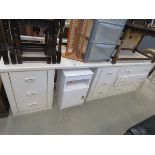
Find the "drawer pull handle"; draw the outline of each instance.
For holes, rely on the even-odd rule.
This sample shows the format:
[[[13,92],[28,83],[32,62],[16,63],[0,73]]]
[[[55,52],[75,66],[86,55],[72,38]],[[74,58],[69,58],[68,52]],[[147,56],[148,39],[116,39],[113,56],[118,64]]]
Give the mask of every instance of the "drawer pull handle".
[[[37,103],[35,102],[33,103],[27,104],[31,107],[37,105]]]
[[[38,93],[34,92],[27,92],[27,95],[32,96],[32,95],[36,95]]]
[[[102,85],[107,85],[109,83],[102,83]]]
[[[27,82],[31,82],[35,80],[35,77],[30,77],[32,78],[25,78],[26,83]]]
[[[128,70],[125,72],[129,73],[132,71]]]
[[[113,73],[112,72],[108,72],[107,75],[112,75]]]
[[[83,96],[81,97],[82,101],[85,97]]]

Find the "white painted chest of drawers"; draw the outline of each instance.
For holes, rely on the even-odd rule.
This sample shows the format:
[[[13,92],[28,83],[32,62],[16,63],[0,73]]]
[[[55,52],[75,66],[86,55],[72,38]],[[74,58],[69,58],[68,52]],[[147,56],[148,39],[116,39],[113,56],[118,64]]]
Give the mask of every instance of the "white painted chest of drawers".
[[[29,113],[46,109],[48,109],[52,108],[53,97],[54,79],[54,70],[43,70],[39,71],[30,71],[3,73],[1,74],[4,85],[10,104],[13,115],[18,115],[22,114]]]
[[[120,66],[107,67],[95,69],[93,69],[94,73],[94,77],[92,81],[91,86],[87,95],[86,101],[93,100],[99,98],[101,98],[114,95],[121,94],[133,91],[137,91],[135,90],[144,82],[147,77],[148,74],[152,67],[152,65],[150,64],[143,64],[145,65],[129,66]]]

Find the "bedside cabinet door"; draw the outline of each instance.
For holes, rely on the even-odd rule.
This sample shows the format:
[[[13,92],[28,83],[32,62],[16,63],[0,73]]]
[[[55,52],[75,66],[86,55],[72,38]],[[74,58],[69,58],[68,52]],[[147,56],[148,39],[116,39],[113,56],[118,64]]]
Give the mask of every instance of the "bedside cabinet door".
[[[68,91],[63,91],[62,95],[62,99],[60,109],[61,109],[67,108],[79,105],[82,105],[84,103],[85,99],[88,89],[89,88],[82,88],[84,89],[80,89]]]
[[[10,77],[14,94],[18,109],[19,109],[19,112],[26,111],[33,109],[37,109],[41,108],[46,107],[46,102],[47,84],[47,71],[30,71],[26,72],[14,72],[10,73]]]

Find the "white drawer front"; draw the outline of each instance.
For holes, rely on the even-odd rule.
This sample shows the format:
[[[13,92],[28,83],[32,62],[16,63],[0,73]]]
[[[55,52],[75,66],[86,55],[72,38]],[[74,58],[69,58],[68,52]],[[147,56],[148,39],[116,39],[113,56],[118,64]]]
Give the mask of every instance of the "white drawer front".
[[[124,86],[114,87],[112,91],[112,95],[122,94],[125,93],[129,92],[136,91],[136,89],[141,85],[139,84],[135,85],[129,85],[131,86],[127,85],[129,86]]]
[[[32,109],[36,109],[41,108],[46,106],[46,100],[47,82],[47,71],[30,71],[26,72],[14,72],[10,73],[10,77],[14,93],[18,108],[20,112],[22,111],[26,111]]]
[[[151,65],[147,65],[143,66],[135,66],[123,67],[121,73],[122,71],[121,75],[126,75],[141,74],[148,74],[150,70],[152,67]]]
[[[104,89],[99,89],[95,88],[93,92],[91,97],[94,97],[92,98],[102,96],[106,96],[107,93],[109,89],[109,87],[105,87]]]
[[[134,84],[139,83],[141,83],[146,79],[147,75],[148,74],[138,74],[140,75],[126,76],[122,76],[118,77],[117,81],[115,82],[114,86],[119,86],[131,84],[134,83],[132,84],[136,83]]]
[[[109,95],[107,94],[112,86],[111,87],[111,83],[105,82],[101,83],[103,84],[97,83],[97,84],[94,89],[91,97],[105,96]]]
[[[97,82],[95,87],[97,87],[101,89],[103,89],[108,86],[113,85],[114,81],[113,79],[115,78],[106,78],[104,79],[100,78]]]
[[[103,68],[100,76],[99,81],[101,79],[105,79],[103,80],[107,79],[110,80],[111,78],[111,80],[116,77],[116,74],[117,76],[119,69],[120,71],[120,67],[109,67],[107,68]]]

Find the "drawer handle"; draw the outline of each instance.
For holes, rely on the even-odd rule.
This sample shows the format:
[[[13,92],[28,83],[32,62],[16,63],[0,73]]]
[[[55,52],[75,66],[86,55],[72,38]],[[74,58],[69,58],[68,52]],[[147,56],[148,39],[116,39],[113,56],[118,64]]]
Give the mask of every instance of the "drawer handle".
[[[35,102],[33,103],[27,104],[31,107],[37,105],[37,103]]]
[[[85,97],[83,96],[81,97],[82,101]]]
[[[102,83],[102,85],[108,85],[108,83]]]
[[[97,94],[104,96],[106,94],[104,92],[100,92]]]
[[[132,72],[130,70],[126,70],[127,74],[128,73]]]
[[[112,72],[108,72],[107,75],[112,75],[113,73]]]
[[[30,77],[32,78],[25,78],[26,83],[27,82],[31,82],[35,80],[35,77]]]
[[[145,80],[143,79],[145,78],[140,78],[141,81]]]
[[[32,96],[32,95],[36,95],[38,93],[34,92],[27,92],[27,95]]]
[[[126,81],[121,81],[123,83]]]

